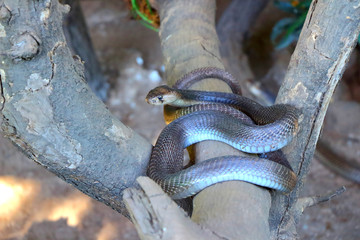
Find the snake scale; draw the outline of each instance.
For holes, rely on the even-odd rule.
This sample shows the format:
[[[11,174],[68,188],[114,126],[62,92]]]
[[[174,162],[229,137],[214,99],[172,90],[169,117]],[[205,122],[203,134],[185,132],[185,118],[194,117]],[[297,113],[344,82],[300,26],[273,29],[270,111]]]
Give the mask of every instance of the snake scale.
[[[268,158],[271,154],[265,154],[261,157],[253,156],[244,157],[234,156],[228,156],[212,158],[183,170],[183,149],[193,144],[206,140],[214,140],[226,143],[237,149],[247,153],[262,153],[273,152],[283,147],[290,142],[297,131],[299,112],[295,107],[289,105],[281,104],[265,107],[254,101],[237,94],[217,92],[196,91],[185,89],[195,82],[205,78],[213,77],[218,78],[228,83],[233,91],[240,92],[230,74],[218,68],[201,68],[188,73],[175,84],[178,89],[162,86],[156,88],[150,91],[146,98],[148,103],[156,105],[169,105],[182,108],[173,110],[167,120],[172,122],[163,129],[153,149],[147,174],[156,182],[174,199],[182,199],[193,195],[213,184],[224,181],[239,180],[250,182],[262,186],[278,190],[287,193],[293,189],[296,183],[296,175],[292,170],[286,159],[276,157]]]

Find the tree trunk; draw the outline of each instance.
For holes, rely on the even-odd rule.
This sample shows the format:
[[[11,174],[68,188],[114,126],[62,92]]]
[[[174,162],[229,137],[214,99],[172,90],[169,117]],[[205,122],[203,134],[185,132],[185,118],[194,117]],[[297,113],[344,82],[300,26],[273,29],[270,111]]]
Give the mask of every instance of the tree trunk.
[[[1,64],[0,72],[1,78],[1,93],[5,100],[1,115],[1,125],[2,133],[20,147],[22,151],[36,162],[88,195],[110,206],[123,214],[127,214],[122,198],[123,189],[134,186],[136,177],[145,174],[152,147],[147,141],[110,114],[103,103],[94,95],[85,81],[83,62],[77,57],[72,55],[66,43],[62,29],[62,19],[69,10],[69,6],[59,4],[58,0],[43,0],[39,1],[17,0],[6,0],[0,2],[1,10],[0,40]]]
[[[300,131],[292,142],[283,149],[298,176],[297,188],[288,196],[273,193],[270,224],[272,232],[272,236],[283,239],[294,238],[296,234],[295,226],[299,219],[304,208],[303,201],[298,199],[301,190],[312,159],[329,102],[338,82],[341,78],[352,51],[357,41],[360,29],[360,1],[313,1],[310,8],[295,50],[292,56],[285,79],[279,91],[276,103],[287,103],[293,105],[302,110],[301,122],[299,123]]]

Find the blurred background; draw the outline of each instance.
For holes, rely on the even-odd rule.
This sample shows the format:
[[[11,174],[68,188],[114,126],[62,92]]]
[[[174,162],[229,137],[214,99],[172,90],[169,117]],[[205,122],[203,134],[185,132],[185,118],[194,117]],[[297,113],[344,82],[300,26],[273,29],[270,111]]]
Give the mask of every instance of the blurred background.
[[[43,240],[48,239],[94,239],[98,240],[139,239],[131,222],[108,207],[88,197],[25,157],[10,141],[0,136],[0,240],[31,239]],[[93,88],[108,107],[121,121],[153,143],[163,127],[162,108],[148,105],[144,100],[148,91],[157,86],[165,83],[163,76],[164,69],[158,33],[136,18],[130,11],[128,2],[116,0],[80,0],[80,4],[97,59],[102,83],[95,84]],[[251,85],[262,90],[270,99],[274,97],[280,84],[283,79],[303,21],[309,1],[289,1],[285,4],[270,1],[247,36],[245,50],[255,78]],[[360,189],[359,184],[346,180],[327,169],[315,159],[312,163],[302,196],[320,195],[336,189],[341,186],[346,186],[347,191],[340,196],[322,204],[307,209],[298,225],[299,239],[360,239]],[[360,162],[360,49],[357,45],[351,58],[344,76],[337,89],[329,108],[322,133],[324,141],[343,159]],[[227,7],[230,1],[218,1],[218,16]]]

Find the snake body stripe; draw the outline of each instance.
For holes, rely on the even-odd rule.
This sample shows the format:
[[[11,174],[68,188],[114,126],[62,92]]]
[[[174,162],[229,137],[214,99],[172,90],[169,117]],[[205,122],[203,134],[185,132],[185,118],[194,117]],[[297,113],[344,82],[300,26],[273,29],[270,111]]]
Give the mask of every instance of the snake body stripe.
[[[223,113],[214,111],[199,111],[185,116],[174,121],[164,128],[159,137],[156,144],[153,149],[147,175],[154,180],[171,196],[178,198],[191,195],[207,186],[220,181],[237,180],[242,180],[251,182],[255,184],[279,190],[279,191],[288,192],[295,186],[296,180],[296,175],[288,168],[278,163],[269,160],[252,157],[245,158],[239,157],[235,157],[240,161],[226,160],[228,158],[220,158],[215,161],[211,160],[191,167],[187,170],[182,170],[183,149],[192,144],[205,140],[215,140],[224,142],[240,150],[253,147],[243,147],[244,144],[257,144],[254,139],[249,139],[242,132],[244,125],[233,117]],[[250,164],[250,160],[256,159],[257,165]],[[211,169],[217,173],[216,175],[208,175]],[[218,172],[219,166],[223,172]],[[261,138],[266,142],[269,141],[265,138]],[[204,179],[198,184],[199,179]],[[197,179],[194,183],[193,179]],[[227,165],[231,162],[232,165]]]
[[[196,104],[188,107],[180,108],[174,107],[167,105],[164,108],[164,119],[166,124],[170,123],[176,119],[182,116],[192,113],[192,112],[208,110],[219,111],[230,115],[237,118],[237,119],[245,124],[251,125],[255,125],[251,118],[242,112],[237,110],[232,107],[222,104],[214,103],[211,103],[207,104]]]

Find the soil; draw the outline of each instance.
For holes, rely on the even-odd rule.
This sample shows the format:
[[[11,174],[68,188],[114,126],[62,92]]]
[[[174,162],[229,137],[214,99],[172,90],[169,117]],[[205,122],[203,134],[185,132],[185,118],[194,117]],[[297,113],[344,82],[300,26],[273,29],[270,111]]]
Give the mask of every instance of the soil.
[[[115,211],[81,193],[27,158],[5,138],[0,137],[0,240],[21,239],[56,240],[67,239],[92,239],[103,240],[128,239],[135,240],[139,238],[131,222]],[[160,42],[157,33],[130,19],[125,3],[121,1],[82,1],[82,5],[93,42],[104,72],[111,86],[107,106],[120,120],[153,143],[164,126],[161,108],[150,106],[143,100],[149,90],[163,83],[162,76],[163,67]],[[318,161],[313,161],[302,195],[309,196],[324,194],[344,185],[348,189],[345,193],[327,202],[306,209],[298,225],[299,238],[308,240],[315,239],[342,239],[351,240],[360,239],[360,185],[347,181],[326,169]],[[348,157],[356,160],[360,159],[360,128],[357,122],[360,118],[359,103],[354,100],[354,91],[349,91],[352,87],[342,84],[339,88],[329,109],[323,132],[327,139],[331,139],[332,147]],[[350,65],[356,67],[360,60],[359,52]],[[359,73],[351,83],[359,84],[360,77]],[[284,69],[280,68],[274,75],[278,76]]]

